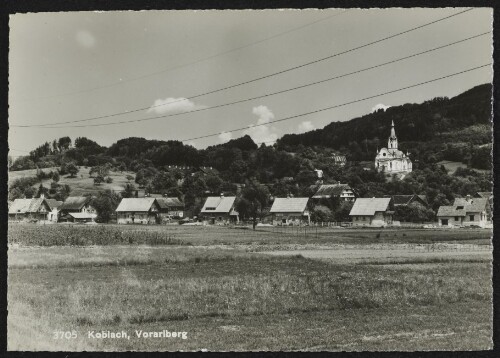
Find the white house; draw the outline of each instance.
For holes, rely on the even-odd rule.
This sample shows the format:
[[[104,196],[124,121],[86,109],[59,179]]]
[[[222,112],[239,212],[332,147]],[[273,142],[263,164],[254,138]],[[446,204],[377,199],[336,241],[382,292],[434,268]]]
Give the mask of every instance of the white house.
[[[465,198],[456,198],[452,206],[440,206],[436,215],[438,219],[438,225],[451,227],[456,226],[460,227],[465,226],[474,226],[485,227],[491,224],[490,218],[491,216],[491,207],[488,198],[473,198],[469,195]]]
[[[392,198],[357,198],[349,214],[352,218],[353,226],[375,226],[380,227],[392,224],[394,211],[393,212]]]
[[[160,210],[160,206],[155,198],[146,197],[144,198],[123,198],[118,206],[116,210],[117,216],[117,224],[153,224],[157,223],[158,214]]]
[[[275,198],[270,211],[273,217],[273,225],[300,225],[305,223],[310,224],[310,214],[307,209],[308,199],[307,197],[297,198],[288,197],[286,198]]]
[[[213,224],[225,225],[231,222],[239,222],[239,213],[235,209],[235,205],[236,197],[226,197],[222,194],[218,197],[207,197],[203,207],[201,210],[200,215]]]

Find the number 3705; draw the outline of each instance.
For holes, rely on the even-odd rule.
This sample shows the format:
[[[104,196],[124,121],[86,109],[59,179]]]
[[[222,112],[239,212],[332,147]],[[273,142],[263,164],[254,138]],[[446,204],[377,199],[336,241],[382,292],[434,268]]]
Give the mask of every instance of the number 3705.
[[[73,339],[77,338],[77,332],[75,331],[54,331],[53,334],[53,339]]]

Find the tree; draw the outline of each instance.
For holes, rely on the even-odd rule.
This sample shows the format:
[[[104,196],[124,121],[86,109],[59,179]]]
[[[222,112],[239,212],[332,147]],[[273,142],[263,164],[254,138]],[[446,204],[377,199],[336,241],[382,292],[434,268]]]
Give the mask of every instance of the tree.
[[[66,165],[66,170],[70,175],[70,177],[75,177],[78,172],[79,172],[79,168],[73,163],[70,163]]]
[[[98,175],[94,178],[93,182],[94,180],[94,185],[100,185],[103,181],[104,183],[104,177],[100,175]]]
[[[52,176],[53,181],[57,183],[57,181],[58,183],[60,179],[60,175],[59,172],[55,171]]]
[[[120,201],[120,196],[112,191],[108,189],[109,190],[102,191],[98,193],[97,197],[91,200],[91,204],[95,209],[97,213],[97,222],[109,222],[118,205]]]
[[[70,138],[66,136],[67,137],[63,137],[59,138],[58,143],[58,148],[60,152],[67,150],[71,145],[72,142]]]
[[[270,199],[270,194],[267,186],[261,185],[257,180],[251,180],[253,181],[247,182],[246,186],[242,191],[241,197],[240,201],[236,204],[237,211],[245,217],[251,217],[253,224],[254,231],[257,223],[257,218],[262,218],[266,212]]]
[[[328,207],[321,205],[316,205],[311,211],[311,221],[318,223],[319,222],[327,222],[331,220],[332,218],[332,212]]]
[[[136,189],[134,185],[130,183],[127,183],[125,186],[124,191],[121,192],[122,199],[123,198],[129,198],[134,197],[134,193],[136,192]]]

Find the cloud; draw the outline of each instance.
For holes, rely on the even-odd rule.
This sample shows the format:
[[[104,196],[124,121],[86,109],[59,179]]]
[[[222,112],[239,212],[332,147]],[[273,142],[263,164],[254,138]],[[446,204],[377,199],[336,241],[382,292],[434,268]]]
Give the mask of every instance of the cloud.
[[[372,113],[379,110],[379,109],[383,109],[384,111],[391,107],[392,106],[385,105],[381,103],[378,104],[373,107],[372,107],[371,111]]]
[[[301,133],[302,133],[314,130],[315,128],[311,121],[304,121],[298,125],[298,132]]]
[[[219,134],[219,140],[223,143],[227,142],[232,139],[232,133],[230,132],[223,132]]]
[[[169,97],[165,99],[159,99],[155,100],[152,106],[148,110],[148,112],[153,112],[156,114],[162,114],[176,112],[187,112],[202,108],[204,107],[197,105],[189,99],[181,97],[177,98]]]
[[[254,142],[258,143],[262,143],[264,142],[269,145],[277,141],[278,136],[275,132],[275,128],[265,125],[261,125],[268,123],[276,117],[267,106],[261,105],[256,107],[253,107],[252,112],[253,114],[258,116],[257,122],[256,124],[262,126],[255,127],[249,126],[249,128],[244,131],[242,135],[248,135],[252,138]]]
[[[84,30],[81,30],[77,32],[76,37],[77,40],[80,45],[87,48],[90,48],[94,46],[96,41],[93,35],[88,31]]]

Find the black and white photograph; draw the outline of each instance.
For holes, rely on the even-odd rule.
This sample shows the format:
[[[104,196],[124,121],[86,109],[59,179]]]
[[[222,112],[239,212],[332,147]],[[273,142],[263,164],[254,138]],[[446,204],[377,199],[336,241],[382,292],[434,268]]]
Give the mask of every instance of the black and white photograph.
[[[381,8],[364,8],[207,10],[77,11],[10,13],[8,28],[8,173],[7,264],[7,351],[122,352],[261,352],[265,351],[340,352],[488,351],[493,349],[493,7]]]

